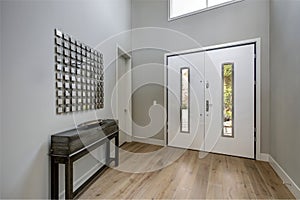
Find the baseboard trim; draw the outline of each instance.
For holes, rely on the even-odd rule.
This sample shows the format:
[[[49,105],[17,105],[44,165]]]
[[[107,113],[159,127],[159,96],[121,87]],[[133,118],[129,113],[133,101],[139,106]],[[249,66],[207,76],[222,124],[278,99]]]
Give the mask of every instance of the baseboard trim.
[[[270,155],[266,153],[260,153],[260,157],[256,159],[262,161],[269,162],[269,159]]]
[[[300,199],[300,189],[296,184],[283,169],[272,156],[269,155],[269,162],[272,167],[282,180],[283,182],[293,194],[296,198],[296,199]]]
[[[76,180],[73,185],[74,191],[78,188],[89,178],[95,173],[103,166],[104,160],[102,162],[98,163],[94,166],[88,171]],[[65,197],[65,190],[63,190],[59,195],[59,199],[64,199]]]
[[[132,137],[132,141],[135,142],[137,142],[149,144],[161,146],[165,146],[164,140],[162,140],[151,138],[144,138]]]

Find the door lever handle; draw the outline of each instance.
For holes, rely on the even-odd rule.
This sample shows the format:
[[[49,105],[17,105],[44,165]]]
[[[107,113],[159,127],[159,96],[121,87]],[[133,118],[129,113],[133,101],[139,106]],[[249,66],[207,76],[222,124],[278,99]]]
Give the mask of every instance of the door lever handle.
[[[209,105],[209,100],[206,100],[206,112],[209,112],[209,108],[210,104]]]

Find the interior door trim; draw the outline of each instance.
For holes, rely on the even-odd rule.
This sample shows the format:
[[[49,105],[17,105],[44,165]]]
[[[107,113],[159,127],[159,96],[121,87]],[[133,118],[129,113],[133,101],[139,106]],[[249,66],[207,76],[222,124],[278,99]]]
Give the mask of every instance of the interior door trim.
[[[118,61],[119,58],[123,57],[126,61],[126,67],[130,72],[130,87],[127,92],[130,92],[131,94],[132,86],[131,88],[132,82],[132,57],[129,53],[128,55],[127,51],[119,44],[116,45],[115,57],[116,63],[115,67],[116,73],[115,72],[116,84],[119,79],[120,69],[121,66],[119,66]],[[132,140],[133,135],[132,126],[132,101],[130,100],[128,107],[126,112],[130,113],[130,118],[129,123],[128,121],[126,125],[129,126],[129,130],[126,137],[126,142],[131,142]],[[117,86],[115,89],[115,102],[114,107],[115,105],[115,111],[114,115],[115,115],[118,120],[120,115],[119,110],[118,97],[119,99],[119,89]],[[122,145],[121,143],[120,146]]]

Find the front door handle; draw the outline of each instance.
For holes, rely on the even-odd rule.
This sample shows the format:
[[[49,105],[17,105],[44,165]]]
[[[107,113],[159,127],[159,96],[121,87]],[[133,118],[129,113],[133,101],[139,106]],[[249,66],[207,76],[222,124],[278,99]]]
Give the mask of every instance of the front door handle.
[[[210,104],[209,106],[209,100],[206,100],[206,112],[209,112],[209,108]]]

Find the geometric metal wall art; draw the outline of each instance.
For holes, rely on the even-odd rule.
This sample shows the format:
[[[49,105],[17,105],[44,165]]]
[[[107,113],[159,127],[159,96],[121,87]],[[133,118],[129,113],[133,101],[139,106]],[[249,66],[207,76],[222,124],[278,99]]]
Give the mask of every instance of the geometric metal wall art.
[[[69,35],[61,32],[60,30],[55,29],[55,56],[56,98],[56,113],[59,114],[98,109],[103,108],[104,104],[104,80],[103,59],[103,55],[99,52],[80,42]]]

